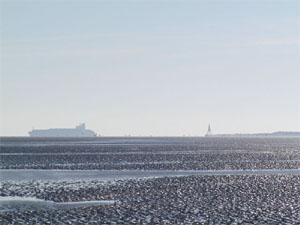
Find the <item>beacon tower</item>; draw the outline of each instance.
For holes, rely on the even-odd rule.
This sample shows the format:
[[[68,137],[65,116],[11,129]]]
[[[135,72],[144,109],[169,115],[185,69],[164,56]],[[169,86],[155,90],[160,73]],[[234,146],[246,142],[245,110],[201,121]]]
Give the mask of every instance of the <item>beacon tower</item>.
[[[208,130],[205,136],[211,136],[212,134],[210,124],[208,126]]]

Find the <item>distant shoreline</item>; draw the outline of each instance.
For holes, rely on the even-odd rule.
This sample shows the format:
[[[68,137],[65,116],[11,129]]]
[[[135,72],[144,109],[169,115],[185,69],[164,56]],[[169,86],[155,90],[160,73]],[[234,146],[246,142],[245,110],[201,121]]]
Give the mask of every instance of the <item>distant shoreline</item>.
[[[112,138],[122,138],[126,139],[137,138],[145,138],[149,139],[154,138],[207,138],[222,137],[226,138],[243,137],[247,138],[248,137],[300,137],[300,132],[274,132],[272,133],[264,133],[242,134],[215,134],[199,136],[190,135],[164,136],[141,136],[143,135],[137,136],[133,135],[129,136],[104,136],[106,135],[98,136],[46,136],[0,136],[0,139],[7,138],[17,138],[44,139],[42,138],[51,139],[91,139]]]
[[[281,131],[280,131],[276,131],[278,132],[268,133],[262,133],[244,134],[216,134],[208,135],[205,137],[300,137],[300,132]]]

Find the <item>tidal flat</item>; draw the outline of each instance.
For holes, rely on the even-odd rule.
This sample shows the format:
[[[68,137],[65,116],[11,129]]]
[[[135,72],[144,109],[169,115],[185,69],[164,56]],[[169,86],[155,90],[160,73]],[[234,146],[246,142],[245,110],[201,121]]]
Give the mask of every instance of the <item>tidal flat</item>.
[[[114,204],[106,205],[76,207],[69,209],[34,210],[24,211],[9,211],[1,212],[0,217],[3,224],[33,224],[37,223],[46,224],[125,224],[236,224],[298,224],[300,220],[300,175],[246,175],[224,176],[202,176],[170,177],[146,179],[122,180],[111,182],[103,182],[95,180],[84,181],[44,182],[6,182],[1,184],[1,195],[14,196],[29,196],[56,202],[68,202],[109,200],[115,200]]]
[[[22,177],[21,171],[33,175],[24,179],[13,179],[14,175],[4,176],[0,183],[0,224],[300,224],[300,218],[300,142],[299,138],[84,138],[80,139],[48,138],[2,138],[0,144],[1,171],[16,172]],[[9,200],[30,200],[32,207],[26,208],[8,201]],[[37,176],[39,171],[46,174],[53,170],[55,175]],[[11,208],[5,208],[4,203]]]
[[[300,138],[197,138],[176,138],[171,138],[0,138],[0,169],[44,169],[67,170],[240,170],[263,169],[296,169],[300,168]]]

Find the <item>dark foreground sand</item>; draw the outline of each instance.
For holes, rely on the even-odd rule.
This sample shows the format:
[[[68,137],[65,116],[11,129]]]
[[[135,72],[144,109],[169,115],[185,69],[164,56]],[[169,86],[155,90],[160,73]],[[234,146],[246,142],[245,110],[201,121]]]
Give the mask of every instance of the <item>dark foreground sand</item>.
[[[16,211],[0,212],[0,218],[1,224],[240,224],[300,224],[300,175],[234,175],[230,176],[195,176],[164,178],[156,178],[140,180],[127,180],[112,182],[102,182],[95,180],[91,180],[55,182],[1,182],[0,192],[2,196],[28,196],[60,202],[99,200],[117,200],[115,205],[82,207],[63,210],[52,210]]]

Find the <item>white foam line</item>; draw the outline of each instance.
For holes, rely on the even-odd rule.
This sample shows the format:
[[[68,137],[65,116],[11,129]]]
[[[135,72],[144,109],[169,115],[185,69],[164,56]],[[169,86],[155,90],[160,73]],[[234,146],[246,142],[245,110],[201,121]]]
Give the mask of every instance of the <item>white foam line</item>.
[[[115,203],[117,201],[111,200],[96,200],[90,201],[68,202],[63,202],[59,203],[57,202],[39,199],[32,197],[5,196],[7,197],[0,197],[0,211],[17,211],[36,210],[40,210],[61,209],[65,209],[81,207],[93,206],[102,205],[111,205]]]

